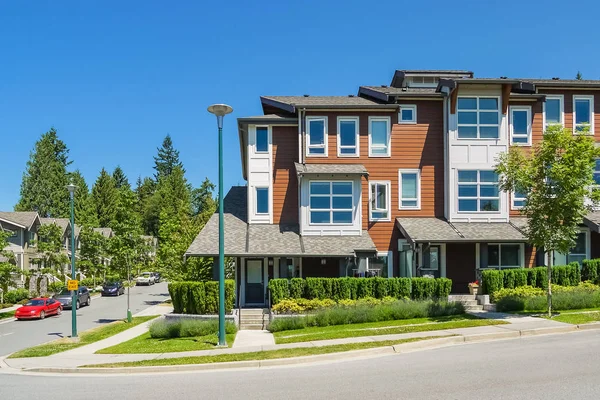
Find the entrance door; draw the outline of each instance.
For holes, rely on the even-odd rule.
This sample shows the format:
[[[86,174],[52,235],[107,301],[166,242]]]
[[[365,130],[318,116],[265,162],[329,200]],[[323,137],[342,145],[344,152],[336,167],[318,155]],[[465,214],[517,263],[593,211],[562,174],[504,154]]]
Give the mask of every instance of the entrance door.
[[[264,268],[262,259],[252,259],[246,260],[245,281],[245,304],[264,304]]]
[[[440,255],[441,253],[439,245],[432,245],[424,248],[422,254],[423,259],[421,265],[419,276],[432,276],[436,278],[440,278]]]

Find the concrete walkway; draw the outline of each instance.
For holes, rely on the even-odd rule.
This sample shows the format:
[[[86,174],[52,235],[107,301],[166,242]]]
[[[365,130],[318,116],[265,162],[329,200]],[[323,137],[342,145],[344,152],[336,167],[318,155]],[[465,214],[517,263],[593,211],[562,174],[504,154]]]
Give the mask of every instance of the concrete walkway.
[[[236,340],[232,348],[171,353],[133,354],[92,354],[99,349],[108,347],[130,339],[145,332],[143,324],[97,343],[47,357],[12,359],[0,360],[0,368],[3,360],[5,367],[18,369],[41,368],[72,368],[84,365],[127,362],[158,359],[254,352],[283,349],[307,347],[317,347],[353,343],[386,341],[391,340],[397,341],[412,338],[456,336],[457,342],[471,342],[498,339],[506,339],[532,335],[573,332],[579,329],[578,326],[534,317],[498,313],[479,312],[473,313],[479,317],[497,319],[507,321],[507,325],[497,325],[400,334],[368,336],[275,345],[272,336],[264,331],[239,331],[238,336],[240,341]],[[583,329],[600,329],[600,323],[596,324],[585,324]],[[154,306],[168,309],[170,307]]]

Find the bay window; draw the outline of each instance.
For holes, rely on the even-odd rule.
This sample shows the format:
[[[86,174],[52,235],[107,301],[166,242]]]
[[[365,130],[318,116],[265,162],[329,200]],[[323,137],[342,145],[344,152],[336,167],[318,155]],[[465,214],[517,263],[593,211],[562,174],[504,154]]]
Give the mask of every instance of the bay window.
[[[588,129],[587,134],[594,134],[594,96],[585,95],[573,95],[573,120],[574,122],[573,127],[574,133],[578,133],[583,132],[586,128]]]
[[[353,220],[353,182],[349,181],[311,181],[309,184],[309,218],[310,224],[352,224]]]
[[[390,117],[369,117],[369,156],[376,157],[389,157],[391,154],[391,143],[390,125],[391,121]]]
[[[340,117],[338,120],[338,156],[359,156],[359,117]]]
[[[399,209],[408,209],[419,210],[421,205],[420,204],[420,170],[401,169],[403,170],[399,170]]]
[[[390,221],[390,181],[370,181],[370,190],[369,194],[370,200],[369,205],[370,221],[376,221],[382,220],[385,221]]]
[[[564,124],[564,112],[563,103],[564,97],[561,95],[554,95],[552,96],[548,95],[544,104],[544,132],[549,125],[553,125],[557,124],[562,125]]]
[[[500,198],[498,182],[498,176],[494,171],[484,170],[458,170],[458,212],[499,212]]]
[[[458,139],[499,139],[499,122],[500,118],[499,109],[499,97],[458,97]]]
[[[306,117],[307,133],[307,156],[327,156],[327,117]]]

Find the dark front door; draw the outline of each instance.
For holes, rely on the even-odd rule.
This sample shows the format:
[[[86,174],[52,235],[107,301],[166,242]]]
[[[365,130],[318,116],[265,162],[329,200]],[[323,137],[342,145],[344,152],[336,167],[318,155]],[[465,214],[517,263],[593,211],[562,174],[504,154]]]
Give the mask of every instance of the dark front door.
[[[440,267],[441,247],[438,245],[431,245],[423,247],[422,254],[423,258],[419,272],[419,276],[432,276],[436,278],[440,278]]]
[[[250,259],[246,260],[245,287],[245,304],[264,304],[264,268],[262,259]]]

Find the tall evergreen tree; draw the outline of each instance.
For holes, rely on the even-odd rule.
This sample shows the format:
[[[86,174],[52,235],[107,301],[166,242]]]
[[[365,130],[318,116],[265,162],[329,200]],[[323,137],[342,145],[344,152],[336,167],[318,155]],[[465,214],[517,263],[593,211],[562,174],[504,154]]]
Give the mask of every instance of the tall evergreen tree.
[[[44,133],[36,143],[34,149],[31,153],[22,181],[19,201],[15,207],[15,211],[37,211],[41,217],[67,217],[69,213],[69,194],[66,188],[68,181],[67,166],[71,163],[68,159],[68,149],[64,142],[59,139],[55,129],[51,128],[48,132]]]
[[[96,213],[89,190],[87,183],[79,170],[77,170],[70,174],[69,180],[76,186],[74,197],[75,225],[86,226],[97,226],[98,222]]]
[[[152,198],[156,190],[156,183],[151,178],[146,177],[142,180],[140,176],[138,178],[135,191],[137,198],[136,207],[137,205],[137,211],[141,218],[142,229],[146,235],[150,235],[157,236],[158,224],[158,214],[160,210],[157,208],[151,208],[150,206]]]
[[[120,166],[117,166],[113,172],[112,176],[115,184],[115,186],[118,190],[122,187],[126,187],[131,188],[131,186],[124,172],[121,168]]]
[[[92,189],[92,200],[100,227],[113,227],[116,219],[116,207],[119,200],[119,193],[115,186],[112,176],[103,168]]]
[[[160,148],[157,148],[158,154],[154,157],[155,165],[154,167],[155,171],[154,178],[157,183],[161,178],[169,176],[177,166],[185,173],[183,166],[179,158],[179,151],[174,148],[172,140],[169,134],[167,134]]]
[[[579,70],[576,75],[576,79],[575,77],[576,80],[581,80],[583,79],[582,76],[581,72]]]

